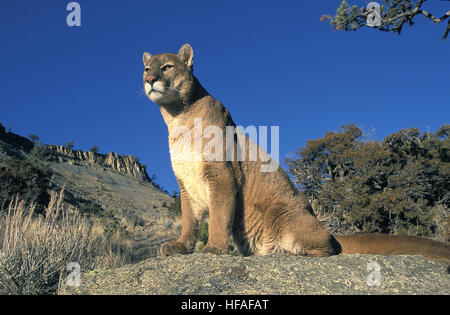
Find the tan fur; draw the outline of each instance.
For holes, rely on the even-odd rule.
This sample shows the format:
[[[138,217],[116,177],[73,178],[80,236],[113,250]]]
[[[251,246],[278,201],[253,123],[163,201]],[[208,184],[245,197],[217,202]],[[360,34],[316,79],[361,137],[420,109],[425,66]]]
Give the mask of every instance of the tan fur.
[[[182,127],[194,134],[196,118],[202,118],[202,130],[209,126],[218,126],[223,132],[223,140],[224,148],[226,143],[225,132],[226,127],[235,125],[228,110],[205,90],[193,75],[193,50],[186,43],[177,54],[144,55],[144,63],[146,70],[143,77],[148,97],[159,105],[163,117],[168,127],[170,149],[173,169],[180,187],[182,215],[182,232],[177,241],[171,241],[161,245],[161,253],[167,255],[178,253],[189,253],[193,251],[199,225],[205,214],[209,212],[209,240],[203,251],[217,253],[227,253],[232,240],[244,255],[261,255],[281,253],[304,255],[313,257],[344,253],[405,254],[421,254],[446,261],[450,256],[448,245],[415,237],[398,237],[379,235],[331,236],[315,217],[305,197],[297,190],[280,166],[273,172],[261,172],[261,165],[268,165],[266,160],[248,161],[237,161],[236,156],[237,140],[234,136],[235,160],[226,162],[225,148],[222,161],[195,160],[196,153],[192,145],[188,151],[181,150],[187,148],[185,139],[177,133]],[[164,93],[152,92],[149,81],[160,91],[165,88]],[[245,143],[245,152],[249,152],[249,143]],[[210,139],[202,139],[203,147]],[[169,65],[170,70],[163,67]]]

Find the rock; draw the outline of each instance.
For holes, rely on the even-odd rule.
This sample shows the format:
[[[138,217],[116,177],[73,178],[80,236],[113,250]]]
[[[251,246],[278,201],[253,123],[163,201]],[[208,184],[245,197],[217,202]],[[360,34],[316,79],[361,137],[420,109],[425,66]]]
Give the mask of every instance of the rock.
[[[131,155],[125,156],[118,155],[117,153],[111,152],[107,154],[103,154],[70,149],[61,145],[45,145],[40,148],[39,156],[46,157],[46,161],[59,162],[65,162],[72,165],[78,162],[85,162],[88,164],[95,165],[120,172],[120,173],[125,174],[146,182],[151,182],[144,165],[140,164],[137,158]]]
[[[182,295],[186,294],[201,295],[234,294],[253,295],[342,294],[450,294],[450,278],[442,264],[417,256],[343,255],[321,258],[310,258],[295,256],[274,255],[262,257],[253,256],[247,257],[196,253],[191,255],[151,258],[134,265],[127,265],[117,269],[107,270],[96,270],[81,274],[81,287],[69,287],[63,283],[58,294],[86,294],[90,295],[107,294],[117,294]],[[370,273],[367,269],[367,265],[375,261],[381,268],[380,286],[369,286],[367,279]]]

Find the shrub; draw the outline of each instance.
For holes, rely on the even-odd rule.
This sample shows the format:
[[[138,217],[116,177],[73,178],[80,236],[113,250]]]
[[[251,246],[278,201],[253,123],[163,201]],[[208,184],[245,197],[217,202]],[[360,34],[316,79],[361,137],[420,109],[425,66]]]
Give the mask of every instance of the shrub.
[[[181,200],[180,196],[177,196],[174,198],[174,202],[169,205],[168,208],[169,212],[172,214],[177,218],[177,217],[181,217]]]
[[[49,205],[46,209],[46,215],[34,215],[35,208],[32,203],[29,208],[25,206],[25,202],[16,200],[11,202],[3,223],[3,231],[0,255],[0,291],[5,294],[50,294],[55,293],[64,270],[69,263],[76,262],[81,266],[82,270],[91,268],[94,260],[95,255],[91,240],[90,225],[79,215],[70,215],[64,210],[62,205],[63,191],[57,197],[57,193],[52,193]]]
[[[207,222],[205,222],[201,225],[198,237],[199,246],[198,244],[198,250],[200,250],[207,244],[209,236],[209,230],[208,232],[209,226]]]
[[[79,213],[70,213],[63,208],[63,190],[59,195],[53,192],[44,216],[34,213],[35,206],[31,203],[27,208],[24,201],[17,198],[10,205],[6,214],[0,214],[0,294],[25,294],[29,295],[56,294],[60,281],[64,281],[68,274],[66,270],[69,263],[74,262],[79,264],[82,272],[97,268],[112,268],[121,266],[130,261],[131,244],[128,240],[124,240],[115,234],[109,238],[105,237],[104,228]]]
[[[47,191],[47,190],[52,174],[49,169],[29,162],[13,158],[6,161],[0,168],[0,209],[6,209],[7,205],[18,195],[23,200],[27,203],[31,202],[35,204],[35,209],[37,213],[42,213],[49,202],[50,196]]]
[[[91,147],[90,152],[97,153],[99,152],[99,147],[96,145],[95,145]]]
[[[38,136],[34,134],[30,134],[29,137],[33,142],[33,145],[37,145],[39,142],[39,136]]]
[[[126,236],[128,233],[126,226],[121,224],[120,220],[117,216],[117,210],[113,209],[109,209],[104,211],[103,211],[101,215],[101,221],[103,225],[104,229],[104,233],[107,238],[107,239],[111,239],[112,237],[116,235],[120,238]]]
[[[100,216],[103,212],[104,211],[102,207],[98,204],[94,202],[90,202],[88,203],[83,205],[78,208],[79,213],[86,216]]]
[[[128,235],[127,229],[125,225],[121,224],[120,219],[116,216],[118,215],[118,211],[114,209],[109,209],[105,210],[98,204],[94,202],[90,202],[78,208],[79,213],[87,217],[95,218],[99,218],[103,228],[104,235],[107,239],[111,239],[114,236],[122,237]]]
[[[287,159],[294,181],[312,202],[316,214],[329,219],[329,227],[333,233],[336,231],[344,233],[358,231],[367,233],[376,232],[404,235],[413,235],[443,238],[445,228],[441,226],[446,220],[450,203],[449,183],[450,179],[450,141],[448,137],[450,126],[445,124],[435,133],[421,133],[415,128],[406,129],[390,135],[381,142],[364,140],[361,130],[354,125],[342,126],[342,132],[329,132],[322,138],[308,141],[306,147],[298,149],[297,158]]]
[[[72,141],[70,141],[66,143],[65,142],[64,147],[65,147],[69,149],[73,149],[74,147],[74,142]]]

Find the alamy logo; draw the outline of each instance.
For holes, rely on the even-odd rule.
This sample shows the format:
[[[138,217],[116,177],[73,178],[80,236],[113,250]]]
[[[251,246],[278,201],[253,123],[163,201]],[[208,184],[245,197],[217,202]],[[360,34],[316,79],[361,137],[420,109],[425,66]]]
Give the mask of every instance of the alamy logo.
[[[377,287],[381,285],[381,267],[378,263],[374,262],[372,262],[367,264],[366,269],[369,273],[366,280],[367,285],[371,287]]]
[[[67,25],[71,27],[76,26],[81,26],[81,7],[79,3],[77,2],[71,2],[67,4],[66,9],[67,11],[71,11],[67,16],[66,21]]]
[[[66,278],[66,280],[67,286],[72,287],[79,287],[81,284],[81,268],[79,264],[75,262],[72,262],[67,265],[66,270],[70,272]]]
[[[381,26],[381,7],[379,3],[375,2],[370,2],[367,6],[367,11],[371,11],[367,18],[366,24],[371,27],[377,27]]]
[[[172,161],[192,162],[197,161],[257,161],[266,162],[261,165],[261,172],[273,172],[277,170],[279,166],[279,126],[271,126],[271,153],[267,154],[268,138],[268,129],[265,125],[258,128],[254,126],[249,126],[245,128],[241,126],[234,127],[229,125],[224,129],[218,126],[207,126],[203,128],[202,118],[195,118],[193,130],[185,126],[180,126],[171,131],[170,138],[174,139],[170,152]],[[256,142],[254,141],[259,141],[259,148]]]

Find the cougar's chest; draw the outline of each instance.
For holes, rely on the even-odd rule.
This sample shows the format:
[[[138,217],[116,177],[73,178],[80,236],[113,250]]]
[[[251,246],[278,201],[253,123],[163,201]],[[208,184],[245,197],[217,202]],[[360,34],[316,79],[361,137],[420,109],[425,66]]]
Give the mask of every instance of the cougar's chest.
[[[207,183],[204,178],[203,173],[203,162],[198,154],[194,152],[193,144],[189,143],[187,139],[183,137],[179,137],[171,143],[170,148],[171,161],[174,172],[177,178],[182,181],[184,187],[190,198],[190,204],[195,216],[199,219],[208,208],[209,204],[209,191]]]

